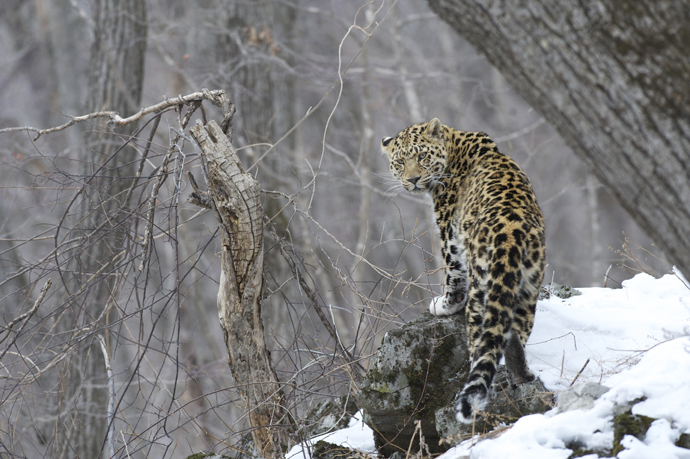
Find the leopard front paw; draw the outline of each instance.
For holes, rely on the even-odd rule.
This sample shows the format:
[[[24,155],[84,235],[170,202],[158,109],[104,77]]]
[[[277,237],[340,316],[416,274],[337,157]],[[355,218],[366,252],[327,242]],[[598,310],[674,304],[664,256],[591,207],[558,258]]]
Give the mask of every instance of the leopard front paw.
[[[460,311],[464,306],[464,302],[460,303],[449,301],[448,295],[443,297],[438,297],[433,299],[430,305],[429,310],[431,314],[439,316],[451,315],[456,313]]]

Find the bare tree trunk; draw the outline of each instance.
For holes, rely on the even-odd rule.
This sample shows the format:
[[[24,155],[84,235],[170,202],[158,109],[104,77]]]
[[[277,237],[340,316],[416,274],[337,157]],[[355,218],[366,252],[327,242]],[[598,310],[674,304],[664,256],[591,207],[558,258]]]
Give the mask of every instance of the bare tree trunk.
[[[603,2],[568,0],[538,0],[517,2],[473,0],[429,0],[430,6],[496,66],[522,97],[543,115],[645,231],[664,251],[669,261],[690,273],[690,169],[690,49],[687,45],[690,41],[690,9],[685,0],[660,0],[652,2],[633,0],[610,0]]]
[[[43,0],[35,2],[38,22],[44,24],[41,35],[48,53],[53,77],[51,81],[52,86],[51,102],[55,107],[59,107],[59,111],[48,111],[51,116],[50,125],[56,125],[64,123],[65,115],[78,115],[83,109],[84,93],[83,89],[87,79],[80,70],[87,57],[76,43],[84,41],[92,36],[92,31],[84,19],[69,4],[68,0]],[[82,143],[83,129],[77,128],[66,131],[67,143],[71,148],[78,148]]]
[[[217,305],[228,354],[228,362],[247,412],[256,448],[260,456],[266,458],[282,456],[283,448],[288,445],[289,422],[283,402],[284,398],[265,343],[261,307],[264,288],[263,265],[263,211],[260,204],[260,185],[251,175],[244,172],[234,147],[218,125],[212,121],[205,127],[199,121],[190,131],[200,146],[207,161],[210,193],[195,203],[213,208],[221,226],[222,253],[221,258],[221,274]]]
[[[263,142],[271,142],[274,132],[271,121],[276,114],[274,104],[283,94],[277,97],[278,76],[273,69],[275,65],[269,57],[278,52],[277,45],[273,42],[272,30],[276,6],[272,3],[259,0],[249,0],[241,2],[228,2],[218,1],[220,12],[223,16],[221,22],[223,33],[217,35],[216,59],[226,75],[224,83],[231,89],[229,96],[239,108],[241,116],[236,122],[242,126],[235,136],[245,139],[247,145]],[[294,19],[293,14],[287,14],[280,19],[289,24]],[[291,76],[281,75],[283,79]]]
[[[88,106],[92,111],[103,110],[114,110],[124,116],[138,111],[142,92],[144,68],[144,52],[146,48],[147,23],[145,3],[138,0],[95,0],[95,28],[91,56]]]
[[[116,301],[118,273],[112,263],[122,250],[129,230],[129,223],[123,220],[126,214],[123,192],[129,187],[138,165],[135,161],[136,150],[131,146],[118,152],[108,164],[108,173],[103,177],[95,177],[84,193],[88,197],[81,203],[84,229],[102,227],[98,241],[91,241],[72,263],[73,281],[73,293],[79,291],[83,314],[76,314],[75,319],[89,323],[96,320],[109,303]],[[87,107],[89,111],[112,110],[125,117],[138,111],[142,92],[147,29],[145,2],[137,0],[94,0],[94,40],[91,48]],[[108,392],[105,359],[98,342],[94,340],[71,365],[65,365],[65,371],[69,376],[60,382],[64,386],[65,406],[68,400],[76,400],[74,408],[68,413],[62,408],[58,420],[60,437],[55,446],[58,457],[98,458],[101,454],[111,419],[107,416]],[[103,133],[110,129],[104,121],[96,130],[94,138],[88,150],[84,150],[83,177],[90,177],[98,167],[112,155],[121,141]],[[125,139],[136,130],[136,125],[130,125],[117,132]],[[109,315],[105,314],[102,325],[107,327]],[[107,348],[111,349],[109,336],[105,331]]]

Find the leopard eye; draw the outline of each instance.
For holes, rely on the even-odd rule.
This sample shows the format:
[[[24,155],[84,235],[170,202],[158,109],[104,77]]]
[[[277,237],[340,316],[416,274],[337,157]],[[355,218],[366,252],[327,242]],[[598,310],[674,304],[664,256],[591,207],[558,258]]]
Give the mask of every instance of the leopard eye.
[[[395,165],[396,163],[397,165],[402,167],[403,165],[404,167],[404,161],[402,159],[398,159],[395,161]]]
[[[421,153],[418,157],[418,161],[420,161],[420,162],[428,155],[426,154],[428,153],[425,152]]]

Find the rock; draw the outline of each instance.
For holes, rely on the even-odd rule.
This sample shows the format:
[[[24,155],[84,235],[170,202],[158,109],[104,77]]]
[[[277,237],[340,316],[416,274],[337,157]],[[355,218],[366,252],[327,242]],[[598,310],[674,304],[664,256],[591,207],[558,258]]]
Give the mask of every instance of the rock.
[[[643,441],[651,424],[657,419],[642,415],[634,415],[632,412],[635,405],[646,399],[642,397],[637,399],[630,401],[623,405],[615,405],[613,409],[613,414],[614,418],[613,423],[614,435],[612,455],[616,455],[624,449],[620,443],[625,435],[631,435]],[[686,433],[681,433],[678,439],[675,443],[676,446],[690,449],[690,434]]]
[[[415,426],[414,420],[422,420],[422,432],[432,452],[444,452],[447,448],[438,447],[439,435],[435,427],[435,411],[453,402],[455,394],[462,389],[469,369],[469,359],[464,317],[460,315],[441,317],[425,312],[418,318],[398,329],[387,332],[377,353],[374,367],[369,370],[360,388],[357,404],[365,413],[364,421],[374,429],[377,446],[384,456],[389,457],[400,448],[407,452]],[[418,451],[418,442],[413,451]]]
[[[681,434],[680,434],[679,438],[675,444],[679,447],[683,448],[690,449],[690,434],[688,433],[683,433]]]
[[[473,426],[459,423],[455,420],[455,399],[465,383],[469,369],[469,357],[464,315],[434,316],[426,311],[418,318],[386,334],[378,351],[374,367],[370,369],[360,388],[357,404],[365,413],[364,420],[374,430],[377,447],[383,456],[389,457],[397,451],[408,451],[414,432],[416,419],[421,421],[422,433],[431,453],[443,452],[450,448],[449,444],[440,445],[439,440],[444,437],[471,435]],[[474,433],[486,432],[501,423],[511,422],[523,415],[546,411],[552,407],[552,398],[539,380],[512,388],[508,384],[504,369],[499,369],[499,373],[495,379],[494,390],[497,394],[484,419],[475,424]],[[412,451],[416,453],[419,449],[417,435],[412,446]]]
[[[557,394],[557,412],[559,413],[579,409],[588,410],[594,406],[594,401],[610,390],[608,387],[595,383],[587,382],[578,383]]]
[[[313,450],[311,454],[312,459],[363,459],[367,457],[360,452],[351,449],[344,446],[326,442],[327,441],[319,441],[314,444]]]
[[[538,413],[543,413],[549,410],[554,406],[552,393],[547,390],[538,378],[534,381],[511,387],[505,367],[500,367],[494,380],[493,389],[493,397],[483,417],[476,421],[474,426],[460,423],[455,419],[455,402],[436,411],[437,430],[441,438],[469,438],[473,432],[478,433],[488,432],[501,424],[511,424],[524,415]]]
[[[625,435],[630,435],[634,436],[640,440],[644,440],[647,431],[654,420],[653,418],[641,415],[633,415],[631,410],[630,410],[615,417],[613,422],[614,434],[613,449],[612,454],[615,456],[625,448],[620,443]]]
[[[553,282],[541,287],[538,298],[540,300],[549,299],[552,295],[562,299],[566,299],[575,296],[582,295],[582,292],[574,288]]]
[[[622,414],[631,412],[634,406],[639,403],[646,400],[646,397],[641,397],[625,402],[621,404],[615,403],[612,409],[612,416],[614,419],[618,416]]]
[[[348,426],[350,421],[358,409],[352,396],[344,396],[339,398],[320,403],[307,414],[307,428],[309,436],[314,436],[344,428]]]

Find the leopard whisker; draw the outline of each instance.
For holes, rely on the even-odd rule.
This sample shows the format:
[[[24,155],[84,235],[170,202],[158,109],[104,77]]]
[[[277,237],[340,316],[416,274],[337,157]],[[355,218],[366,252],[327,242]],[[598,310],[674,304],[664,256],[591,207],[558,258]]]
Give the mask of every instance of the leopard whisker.
[[[388,202],[393,199],[400,195],[403,191],[406,191],[404,187],[398,182],[392,186],[387,189],[385,193],[386,197],[386,202]]]
[[[395,183],[399,183],[398,179],[388,174],[386,175],[376,173],[372,174],[377,177],[381,180],[382,183],[390,183],[388,184]]]

